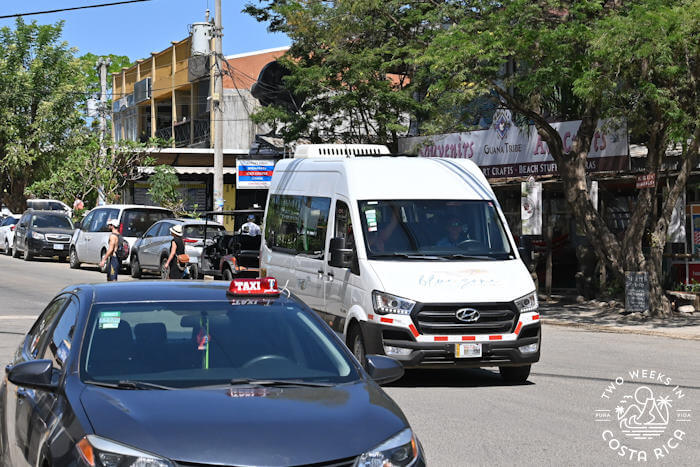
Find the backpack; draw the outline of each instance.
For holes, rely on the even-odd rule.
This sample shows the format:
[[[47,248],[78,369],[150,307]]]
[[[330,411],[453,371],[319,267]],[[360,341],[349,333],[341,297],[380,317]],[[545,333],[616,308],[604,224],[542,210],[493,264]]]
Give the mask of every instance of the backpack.
[[[129,245],[127,241],[120,235],[118,235],[116,254],[117,258],[121,261],[126,260],[129,256]]]

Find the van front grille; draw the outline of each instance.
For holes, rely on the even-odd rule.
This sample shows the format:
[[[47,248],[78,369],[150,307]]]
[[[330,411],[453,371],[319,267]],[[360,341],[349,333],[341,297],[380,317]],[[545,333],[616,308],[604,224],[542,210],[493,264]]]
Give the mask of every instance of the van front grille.
[[[412,314],[413,321],[418,331],[422,334],[434,335],[471,334],[500,334],[512,332],[519,314],[512,303],[492,303],[490,304],[420,304]],[[469,315],[474,316],[473,309],[478,313],[478,317],[472,322],[468,322],[458,319],[457,312],[463,309],[469,309]]]

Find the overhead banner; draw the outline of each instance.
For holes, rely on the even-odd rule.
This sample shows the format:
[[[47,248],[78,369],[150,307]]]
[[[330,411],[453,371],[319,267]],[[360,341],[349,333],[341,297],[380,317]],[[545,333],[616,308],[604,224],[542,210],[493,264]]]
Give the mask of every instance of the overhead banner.
[[[502,110],[495,113],[491,128],[487,130],[429,136],[400,138],[399,143],[399,153],[416,154],[423,157],[456,158],[471,159],[480,167],[487,178],[537,176],[557,173],[557,165],[554,161],[547,146],[532,124],[526,129],[517,127],[512,121],[510,112]],[[600,120],[596,129],[587,159],[587,170],[591,172],[608,171],[621,171],[630,169],[626,122],[618,122],[610,120]],[[561,136],[565,151],[569,151],[582,121],[551,123]]]
[[[272,160],[237,160],[236,165],[237,170],[236,179],[236,189],[268,189],[270,186],[275,162]]]

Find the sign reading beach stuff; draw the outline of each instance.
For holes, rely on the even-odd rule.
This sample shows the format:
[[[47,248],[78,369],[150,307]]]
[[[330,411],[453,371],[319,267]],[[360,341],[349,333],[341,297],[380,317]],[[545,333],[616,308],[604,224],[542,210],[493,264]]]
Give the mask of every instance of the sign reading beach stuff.
[[[542,140],[533,124],[526,128],[519,128],[512,121],[510,112],[506,110],[499,110],[494,115],[492,126],[488,130],[427,136],[400,138],[399,143],[399,153],[416,154],[423,157],[460,158],[471,159],[480,167],[487,178],[515,177],[544,175],[557,173],[557,164],[554,162],[546,143]],[[626,122],[618,122],[611,120],[600,120],[592,141],[587,160],[587,170],[591,172],[606,171],[619,171],[629,169],[629,157]],[[571,150],[574,138],[582,121],[565,121],[551,124],[561,136],[565,151]]]

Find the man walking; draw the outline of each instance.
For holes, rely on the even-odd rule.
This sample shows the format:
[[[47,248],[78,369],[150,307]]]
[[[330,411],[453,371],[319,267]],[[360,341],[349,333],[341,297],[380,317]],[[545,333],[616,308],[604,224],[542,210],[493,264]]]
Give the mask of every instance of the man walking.
[[[109,239],[109,243],[107,251],[100,263],[100,268],[104,267],[105,263],[107,264],[106,272],[107,274],[107,281],[117,281],[118,277],[118,272],[120,267],[120,263],[117,257],[116,252],[120,238],[118,229],[119,225],[119,221],[116,219],[108,219],[107,224],[110,229],[111,234]]]

